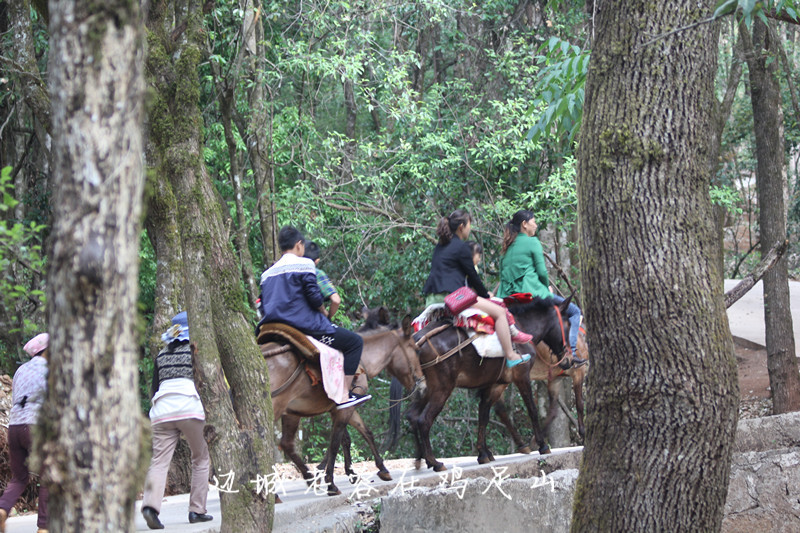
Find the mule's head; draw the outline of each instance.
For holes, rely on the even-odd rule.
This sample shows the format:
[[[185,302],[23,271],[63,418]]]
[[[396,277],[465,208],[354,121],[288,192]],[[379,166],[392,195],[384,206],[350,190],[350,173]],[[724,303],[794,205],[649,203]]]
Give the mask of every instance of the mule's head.
[[[544,342],[557,357],[561,358],[569,347],[569,323],[566,319],[566,310],[571,300],[571,296],[556,306],[551,298],[535,298],[529,303],[510,306],[509,309],[516,318],[519,329],[533,336],[533,344]]]
[[[376,308],[370,309],[365,306],[362,309],[362,315],[365,320],[365,324],[356,331],[360,332],[364,332],[378,329],[382,327],[391,327],[389,310],[384,306],[380,306]]]

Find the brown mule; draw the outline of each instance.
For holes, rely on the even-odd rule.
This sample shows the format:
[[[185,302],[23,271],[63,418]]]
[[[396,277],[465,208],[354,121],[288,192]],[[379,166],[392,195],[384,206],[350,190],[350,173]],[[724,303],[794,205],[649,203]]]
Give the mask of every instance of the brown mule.
[[[373,435],[354,408],[338,409],[335,403],[328,398],[321,383],[314,384],[308,374],[300,368],[307,364],[306,359],[293,349],[267,357],[273,401],[274,418],[282,421],[282,435],[279,443],[280,447],[309,483],[315,478],[298,454],[295,447],[295,438],[301,418],[317,416],[327,412],[331,414],[333,425],[327,455],[333,457],[337,454],[348,422],[361,433],[374,455],[379,477],[384,480],[390,480],[391,476],[385,466],[375,444]],[[361,363],[369,378],[386,368],[413,387],[415,380],[423,378],[414,352],[409,319],[405,325],[405,329],[382,329],[360,332],[364,341]],[[334,461],[328,461],[325,468],[325,481],[328,485],[327,490],[328,495],[341,494],[333,481]],[[273,342],[261,344],[262,353],[273,353],[279,345]],[[346,465],[347,474],[353,473],[351,465]]]

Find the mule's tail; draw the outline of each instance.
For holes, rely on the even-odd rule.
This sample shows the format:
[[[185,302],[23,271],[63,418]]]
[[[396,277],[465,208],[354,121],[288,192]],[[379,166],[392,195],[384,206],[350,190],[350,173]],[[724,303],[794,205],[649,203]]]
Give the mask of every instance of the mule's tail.
[[[397,378],[392,377],[390,389],[389,428],[385,434],[384,440],[380,448],[384,451],[390,451],[394,449],[398,443],[400,438],[401,410],[401,400],[403,396],[403,386]]]

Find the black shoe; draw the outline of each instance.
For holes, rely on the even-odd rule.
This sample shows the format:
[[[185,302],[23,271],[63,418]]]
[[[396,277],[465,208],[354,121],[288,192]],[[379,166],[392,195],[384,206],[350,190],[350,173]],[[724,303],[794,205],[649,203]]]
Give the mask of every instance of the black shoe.
[[[587,363],[588,361],[584,359],[577,357],[578,356],[573,356],[573,366],[578,367],[583,365]]]
[[[206,514],[200,514],[190,511],[188,515],[188,519],[190,523],[194,523],[205,522],[213,520],[213,516]]]
[[[141,512],[147,524],[150,529],[164,529],[164,525],[160,521],[158,517],[158,513],[152,507],[146,506],[147,507],[142,507]]]
[[[361,395],[355,393],[351,391],[348,399],[344,402],[337,405],[337,409],[343,409],[355,406],[370,400],[372,396],[368,394]]]

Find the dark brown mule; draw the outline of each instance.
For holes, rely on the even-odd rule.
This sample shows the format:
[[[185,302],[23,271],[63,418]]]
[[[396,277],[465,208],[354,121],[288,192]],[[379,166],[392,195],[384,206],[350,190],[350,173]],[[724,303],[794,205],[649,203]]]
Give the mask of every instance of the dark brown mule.
[[[374,455],[380,478],[386,480],[392,479],[378,452],[373,436],[353,407],[339,410],[325,393],[321,382],[313,383],[305,368],[306,364],[313,365],[293,349],[276,353],[282,346],[274,342],[261,344],[262,353],[266,356],[269,370],[275,421],[280,417],[282,424],[282,436],[279,443],[282,450],[297,467],[307,481],[313,480],[314,476],[297,453],[294,442],[301,418],[316,416],[329,412],[334,419],[328,451],[334,458],[338,452],[346,425],[350,423],[363,435]],[[404,330],[380,330],[363,333],[364,346],[361,363],[368,369],[379,366],[397,368],[399,373],[404,364],[413,369],[414,355],[409,329]],[[340,494],[333,481],[334,461],[329,461],[325,470],[325,481],[328,485],[328,495]],[[316,363],[317,373],[320,366]]]
[[[510,369],[506,367],[504,358],[481,359],[472,344],[467,344],[450,356],[444,357],[465,341],[468,336],[463,329],[452,327],[443,327],[447,322],[439,321],[430,324],[415,334],[414,339],[420,347],[418,353],[426,379],[427,393],[425,397],[414,402],[406,415],[417,440],[417,467],[423,457],[427,465],[437,471],[445,470],[444,465],[435,459],[430,441],[431,426],[455,387],[478,389],[480,399],[477,443],[479,464],[491,461],[493,457],[485,442],[485,431],[491,407],[500,399],[505,388],[512,382],[516,385],[528,411],[540,454],[549,453],[549,448],[539,427],[537,411],[529,380],[530,362],[519,364]],[[520,329],[532,335],[535,342],[543,341],[555,354],[562,354],[567,347],[568,322],[560,320],[559,312],[563,314],[569,304],[569,298],[556,308],[551,299],[543,300],[537,298],[531,303],[509,307]],[[503,409],[497,412],[508,428],[520,452],[530,452],[527,446],[508,419],[507,413]]]

